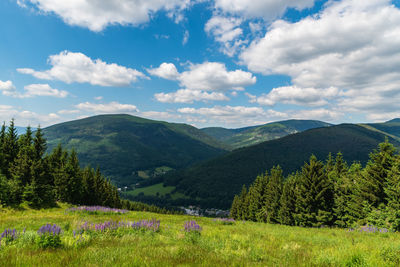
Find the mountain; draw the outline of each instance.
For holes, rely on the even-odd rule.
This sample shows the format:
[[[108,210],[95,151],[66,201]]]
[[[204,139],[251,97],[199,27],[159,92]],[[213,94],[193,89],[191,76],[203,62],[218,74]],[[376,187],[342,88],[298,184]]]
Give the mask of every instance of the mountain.
[[[382,123],[378,123],[362,124],[359,125],[363,126],[369,128],[369,129],[378,131],[394,138],[400,138],[400,119],[395,119]]]
[[[369,153],[381,142],[384,141],[386,134],[356,124],[340,124],[342,125],[312,129],[248,147],[235,150],[230,153],[191,167],[185,170],[167,174],[164,179],[164,184],[176,186],[177,191],[185,194],[193,199],[198,198],[203,200],[203,206],[228,208],[235,194],[239,192],[243,184],[248,185],[253,182],[257,175],[269,170],[276,165],[280,165],[284,171],[286,175],[300,169],[313,153],[318,159],[325,160],[330,152],[334,154],[342,152],[345,160],[350,163],[354,161],[359,161],[364,164],[368,161]],[[389,136],[389,141],[400,148],[400,141]]]
[[[233,149],[244,147],[279,138],[292,134],[315,128],[326,127],[331,126],[331,124],[320,121],[310,120],[289,120],[270,123],[264,125],[248,127],[236,129],[229,129],[218,127],[212,127],[200,129],[205,133],[224,143]]]
[[[128,115],[101,115],[59,124],[42,129],[48,141],[49,152],[60,143],[67,149],[75,148],[83,166],[89,164],[94,167],[99,166],[104,174],[119,185],[131,185],[142,179],[138,176],[146,178],[149,173],[154,173],[154,169],[179,169],[200,161],[211,158],[224,153],[223,145],[196,128],[189,125],[150,120]]]

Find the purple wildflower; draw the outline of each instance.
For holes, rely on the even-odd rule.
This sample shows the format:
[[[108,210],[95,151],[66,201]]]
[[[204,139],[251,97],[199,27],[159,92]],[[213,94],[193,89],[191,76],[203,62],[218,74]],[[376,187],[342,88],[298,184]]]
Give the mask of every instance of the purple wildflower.
[[[7,244],[17,239],[19,236],[20,235],[16,229],[5,229],[1,235],[0,238],[0,247],[3,240],[5,241],[5,244]]]
[[[90,213],[121,213],[123,214],[129,212],[128,210],[112,208],[100,206],[78,206],[80,207],[75,207],[67,209],[67,211],[71,212],[82,211]]]
[[[52,236],[60,235],[61,231],[61,228],[55,224],[54,225],[50,224],[46,224],[39,228],[38,233],[40,236],[45,235],[54,235]]]
[[[184,231],[189,233],[190,232],[198,232],[200,233],[202,229],[203,228],[199,225],[197,223],[195,220],[190,220],[192,221],[186,221],[184,225]]]

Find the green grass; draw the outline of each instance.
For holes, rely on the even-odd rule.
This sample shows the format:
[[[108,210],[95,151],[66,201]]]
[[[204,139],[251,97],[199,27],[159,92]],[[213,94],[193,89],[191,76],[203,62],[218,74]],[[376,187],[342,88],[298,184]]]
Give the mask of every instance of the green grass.
[[[164,187],[162,182],[158,184],[152,185],[147,187],[139,188],[129,191],[125,193],[133,196],[137,196],[141,193],[142,193],[147,196],[157,196],[157,192],[159,196],[165,196],[166,194],[170,194],[172,199],[185,198],[185,195],[181,193],[177,192],[171,194],[175,188],[174,186],[168,186]]]
[[[312,229],[248,222],[237,222],[232,225],[226,225],[209,218],[196,218],[188,216],[164,215],[141,212],[131,212],[127,214],[113,215],[102,214],[98,215],[90,215],[86,213],[65,213],[65,207],[60,209],[13,211],[7,210],[1,212],[0,229],[13,228],[20,230],[35,231],[44,224],[55,223],[62,227],[64,231],[62,239],[63,247],[58,249],[39,249],[32,245],[23,246],[17,245],[3,246],[0,250],[0,261],[2,266],[194,266],[398,266],[400,262],[400,236],[396,233],[371,233],[349,232],[343,229]],[[145,219],[156,218],[161,220],[161,231],[154,233],[150,232],[128,233],[123,235],[107,234],[92,237],[88,243],[79,248],[70,247],[66,241],[68,236],[72,236],[72,231],[84,221],[99,222],[110,220],[120,221]],[[200,238],[188,239],[183,230],[184,221],[194,219],[203,227]]]

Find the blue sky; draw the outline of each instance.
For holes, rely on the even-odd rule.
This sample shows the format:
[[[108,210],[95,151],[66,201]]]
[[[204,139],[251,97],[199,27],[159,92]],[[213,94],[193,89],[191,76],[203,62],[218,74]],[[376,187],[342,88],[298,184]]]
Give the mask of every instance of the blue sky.
[[[0,120],[5,122],[15,117],[17,125],[47,126],[52,124],[98,114],[123,113],[159,120],[188,123],[198,127],[216,126],[239,127],[289,119],[316,119],[334,123],[384,121],[400,116],[400,5],[399,1],[379,0],[353,0],[331,1],[305,0],[146,0],[111,0],[107,1],[89,0],[68,1],[60,0],[2,0],[0,6]]]

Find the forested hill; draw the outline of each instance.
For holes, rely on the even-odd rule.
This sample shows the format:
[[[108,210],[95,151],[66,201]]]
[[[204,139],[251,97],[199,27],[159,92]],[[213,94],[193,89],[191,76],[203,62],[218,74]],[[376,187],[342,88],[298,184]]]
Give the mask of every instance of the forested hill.
[[[296,133],[315,128],[326,127],[331,126],[331,124],[325,122],[313,120],[287,120],[285,121],[280,121],[257,126],[234,129],[229,129],[218,127],[212,127],[200,129],[205,133],[224,143],[233,149],[244,147],[283,137],[287,135]]]
[[[228,208],[235,194],[239,193],[243,184],[249,185],[254,181],[255,177],[276,165],[280,165],[286,175],[297,170],[314,154],[318,159],[325,160],[330,152],[334,154],[342,151],[344,159],[350,163],[354,161],[359,161],[364,164],[368,159],[369,154],[381,142],[385,140],[385,134],[362,126],[351,124],[343,124],[335,126],[313,129],[300,133],[291,135],[275,140],[264,142],[260,144],[240,149],[177,173],[170,174],[165,177],[166,184],[176,186],[178,190],[194,198],[198,197],[204,200],[211,207],[217,207]],[[389,137],[389,141],[397,147],[400,147],[399,140]]]
[[[160,167],[179,169],[194,163],[220,155],[224,153],[223,145],[194,127],[184,124],[177,124],[150,120],[128,115],[101,115],[54,125],[44,129],[43,131],[48,141],[49,152],[60,143],[67,149],[74,148],[77,152],[81,163],[85,165],[89,164],[94,167],[99,166],[104,174],[119,185],[128,185],[136,182],[141,179],[137,176],[139,171],[144,171]]]

